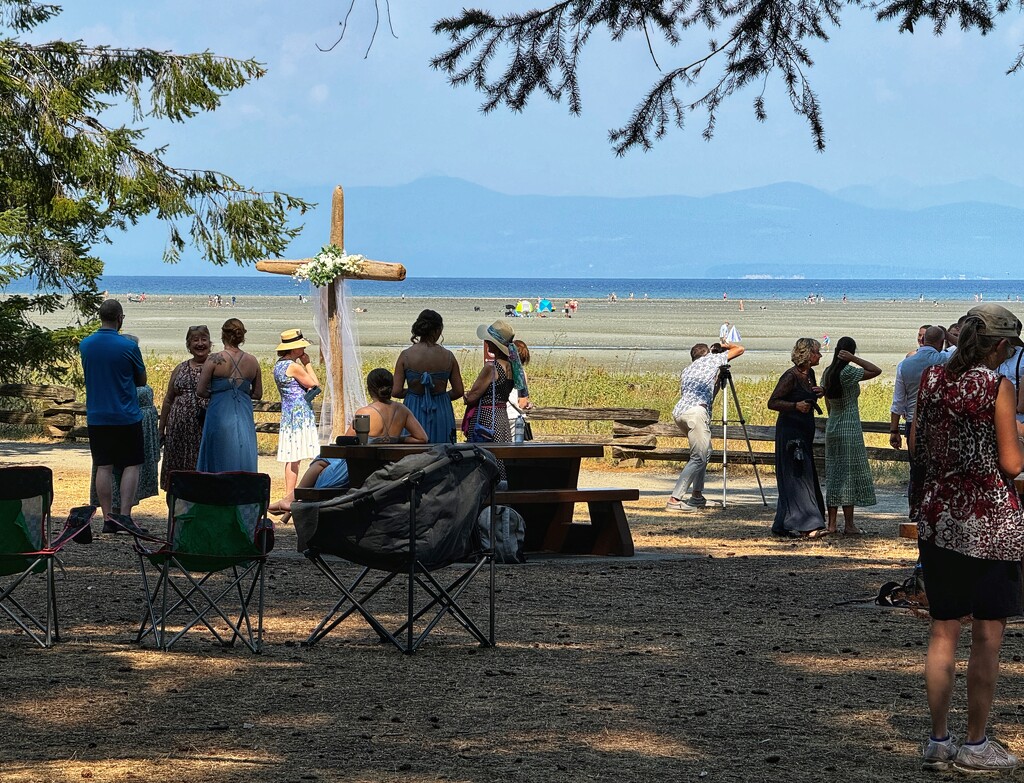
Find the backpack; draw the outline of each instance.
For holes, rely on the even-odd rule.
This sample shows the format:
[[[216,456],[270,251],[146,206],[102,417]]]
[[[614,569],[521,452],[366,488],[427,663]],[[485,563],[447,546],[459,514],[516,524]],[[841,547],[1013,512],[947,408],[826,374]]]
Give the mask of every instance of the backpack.
[[[496,509],[494,553],[495,561],[503,563],[525,563],[526,559],[523,550],[526,524],[524,519],[515,509],[497,504]],[[490,548],[490,510],[488,506],[482,510],[477,519],[477,530],[481,549]]]

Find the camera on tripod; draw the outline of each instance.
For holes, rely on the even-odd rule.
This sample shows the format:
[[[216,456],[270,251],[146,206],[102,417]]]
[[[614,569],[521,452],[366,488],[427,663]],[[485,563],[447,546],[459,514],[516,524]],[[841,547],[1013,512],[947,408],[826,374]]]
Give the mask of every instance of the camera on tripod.
[[[717,380],[717,386],[724,390],[728,383],[732,379],[731,372],[731,365],[727,363],[719,367],[719,372]]]

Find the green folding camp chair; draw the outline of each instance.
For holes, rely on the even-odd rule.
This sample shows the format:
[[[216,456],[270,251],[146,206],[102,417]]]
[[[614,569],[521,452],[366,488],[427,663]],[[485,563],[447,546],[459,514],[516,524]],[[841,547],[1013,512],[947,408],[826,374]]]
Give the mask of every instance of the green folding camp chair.
[[[264,564],[273,545],[273,527],[266,514],[270,495],[270,476],[263,474],[237,472],[225,473],[180,472],[171,472],[168,496],[169,511],[166,538],[160,539],[129,523],[124,528],[135,537],[134,548],[138,555],[146,606],[136,641],[140,644],[151,635],[158,648],[167,650],[195,626],[201,623],[224,646],[232,646],[237,638],[256,654],[262,647],[264,595]],[[151,582],[151,570],[156,572],[156,582]],[[256,600],[255,619],[250,606]]]
[[[0,468],[0,611],[40,646],[47,648],[60,639],[55,586],[54,566],[58,555],[70,540],[86,543],[91,541],[90,522],[96,510],[95,505],[73,508],[63,528],[55,538],[51,534],[52,472],[49,467],[37,466],[28,467],[15,466]],[[14,593],[21,587],[32,582],[29,577],[40,573],[45,583],[45,617],[41,610],[30,611]],[[14,577],[5,583],[5,577]]]

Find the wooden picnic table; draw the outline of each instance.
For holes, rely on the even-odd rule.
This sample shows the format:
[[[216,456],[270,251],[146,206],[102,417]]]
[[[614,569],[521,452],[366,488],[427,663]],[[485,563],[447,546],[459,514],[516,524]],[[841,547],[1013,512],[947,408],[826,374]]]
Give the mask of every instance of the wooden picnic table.
[[[567,554],[634,555],[634,547],[622,501],[639,499],[639,490],[620,488],[579,488],[578,481],[582,458],[603,458],[604,448],[599,444],[541,443],[534,441],[520,444],[478,444],[504,462],[510,488],[495,493],[495,502],[513,507],[526,521],[525,551],[547,551]],[[428,450],[432,445],[416,444],[370,444],[353,446],[326,445],[321,448],[321,457],[347,459],[352,488],[359,488],[371,473],[406,456]],[[588,503],[589,523],[572,522],[575,503]]]

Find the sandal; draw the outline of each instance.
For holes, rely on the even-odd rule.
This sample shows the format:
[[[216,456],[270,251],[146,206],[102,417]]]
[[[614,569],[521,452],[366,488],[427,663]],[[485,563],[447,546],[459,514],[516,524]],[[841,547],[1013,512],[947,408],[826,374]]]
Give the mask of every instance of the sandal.
[[[818,528],[820,529],[812,530],[805,534],[805,537],[809,539],[819,539],[824,537],[830,533],[826,528]]]

